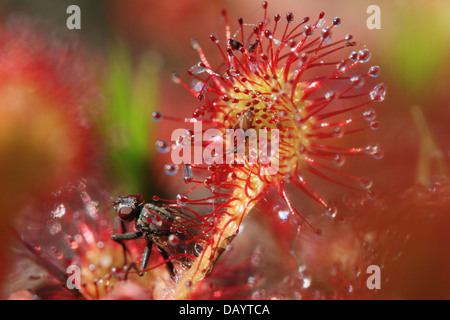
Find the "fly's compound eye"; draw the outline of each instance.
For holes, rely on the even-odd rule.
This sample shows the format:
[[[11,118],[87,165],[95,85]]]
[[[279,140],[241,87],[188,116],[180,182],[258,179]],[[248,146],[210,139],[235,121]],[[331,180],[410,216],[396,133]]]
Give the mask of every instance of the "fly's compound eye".
[[[119,206],[116,210],[118,215],[120,219],[127,221],[134,219],[134,211],[131,207],[127,206]]]

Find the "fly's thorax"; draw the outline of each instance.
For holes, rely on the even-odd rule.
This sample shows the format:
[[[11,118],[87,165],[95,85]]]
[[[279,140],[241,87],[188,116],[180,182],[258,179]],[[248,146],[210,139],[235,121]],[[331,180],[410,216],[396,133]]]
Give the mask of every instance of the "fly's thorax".
[[[136,228],[143,233],[146,238],[153,236],[164,236],[169,234],[170,230],[170,223],[169,218],[162,214],[160,214],[151,210],[146,206],[144,206],[141,211],[139,217],[136,222]]]

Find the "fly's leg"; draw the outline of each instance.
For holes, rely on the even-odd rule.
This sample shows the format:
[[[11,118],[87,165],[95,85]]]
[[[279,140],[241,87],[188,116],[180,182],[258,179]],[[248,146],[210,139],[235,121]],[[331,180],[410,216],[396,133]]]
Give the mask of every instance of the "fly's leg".
[[[126,246],[123,242],[125,240],[133,240],[142,237],[142,233],[138,231],[139,232],[133,232],[114,235],[110,235],[111,239],[117,242],[122,245],[124,256],[124,266],[128,265],[127,264],[127,252],[129,252],[127,247]],[[127,280],[128,276],[128,272],[133,268],[139,271],[137,268],[135,263],[133,262],[128,268],[127,266],[127,271],[125,276],[125,280]],[[122,224],[123,229],[124,229],[124,225]]]
[[[111,238],[112,239],[120,244],[121,244],[123,252],[124,260],[124,267],[128,264],[127,259],[127,253],[131,253],[130,252],[125,244],[125,243],[122,242],[122,240],[118,239],[118,235],[112,235]],[[121,234],[125,234],[127,233],[127,229],[124,221],[120,220],[120,222]]]
[[[166,264],[167,267],[169,271],[171,278],[174,279],[175,277],[175,269],[173,264],[169,259]],[[164,249],[159,246],[157,246],[160,253],[164,260],[167,260],[169,257],[167,253]]]
[[[128,265],[127,264],[127,253],[130,253],[126,245],[121,241],[116,241],[119,242],[121,245],[123,250],[124,260],[124,266]],[[123,234],[127,233],[127,229],[124,221],[120,220],[121,232],[121,234]]]
[[[133,240],[142,237],[142,232],[138,231],[136,232],[125,233],[123,234],[111,235],[111,239],[119,243],[122,243],[122,241],[127,240]]]
[[[126,269],[126,273],[124,279],[125,280],[129,279],[128,278],[128,275],[131,270],[133,269],[139,272],[140,271],[137,266],[135,262],[131,263],[129,267]],[[142,273],[139,273],[140,276],[142,276]]]
[[[151,254],[153,243],[152,241],[148,241],[144,251],[143,258],[140,270],[139,276],[143,276],[143,271],[146,268]]]

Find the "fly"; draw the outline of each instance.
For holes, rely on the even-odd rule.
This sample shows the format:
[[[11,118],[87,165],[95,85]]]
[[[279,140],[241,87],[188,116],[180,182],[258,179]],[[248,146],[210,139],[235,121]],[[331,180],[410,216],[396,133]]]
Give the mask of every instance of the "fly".
[[[259,43],[259,39],[257,38],[254,43],[251,43],[249,44],[247,49],[249,53],[251,53],[255,52],[256,49]]]
[[[229,44],[232,50],[238,50],[243,47],[243,44],[240,42],[233,39],[229,39]]]
[[[242,129],[244,132],[251,128],[252,126],[253,121],[254,117],[254,109],[255,108],[251,107],[243,113],[239,120],[235,125],[233,129]]]
[[[126,254],[127,250],[122,241],[144,238],[147,242],[143,255],[141,266],[138,270],[141,277],[149,261],[153,245],[155,245],[163,258],[166,262],[167,267],[171,277],[175,277],[175,268],[172,262],[169,258],[177,254],[185,254],[192,250],[194,255],[198,255],[195,249],[195,243],[189,241],[191,237],[195,236],[196,228],[192,227],[193,223],[186,221],[193,218],[177,209],[170,207],[163,207],[150,203],[145,203],[139,194],[125,197],[121,197],[114,203],[116,212],[120,219],[123,230],[125,222],[135,222],[135,227],[137,231],[111,235],[111,239],[123,245],[126,265]],[[181,223],[187,223],[183,230],[174,226]],[[188,261],[179,260],[185,265],[189,265]],[[177,243],[173,243],[173,238],[178,239]],[[134,263],[129,267],[137,268]],[[191,233],[188,236],[187,229]]]

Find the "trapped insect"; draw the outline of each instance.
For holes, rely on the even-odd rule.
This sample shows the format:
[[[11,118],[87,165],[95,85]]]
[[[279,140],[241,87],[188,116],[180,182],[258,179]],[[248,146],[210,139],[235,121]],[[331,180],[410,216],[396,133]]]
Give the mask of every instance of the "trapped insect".
[[[144,239],[148,242],[144,251],[139,275],[143,275],[149,261],[153,245],[155,245],[163,258],[166,262],[167,267],[172,278],[175,278],[175,268],[171,260],[167,260],[174,255],[181,254],[183,258],[177,259],[183,267],[189,267],[190,263],[188,256],[196,256],[201,248],[192,240],[199,231],[195,226],[195,217],[192,217],[176,208],[168,207],[163,207],[150,203],[145,203],[139,194],[119,198],[114,204],[116,212],[121,220],[122,228],[125,231],[125,222],[135,222],[135,227],[138,231],[119,234],[111,235],[111,239],[122,244],[124,248],[125,264],[127,251],[126,247],[122,242],[126,240]],[[134,262],[130,267],[137,268]]]
[[[255,108],[251,107],[247,110],[246,110],[235,125],[233,129],[241,129],[245,131],[251,128],[254,118],[254,109]]]

